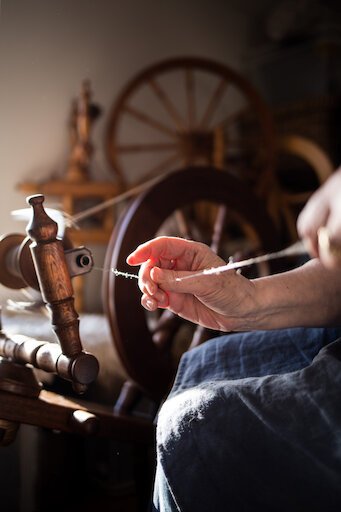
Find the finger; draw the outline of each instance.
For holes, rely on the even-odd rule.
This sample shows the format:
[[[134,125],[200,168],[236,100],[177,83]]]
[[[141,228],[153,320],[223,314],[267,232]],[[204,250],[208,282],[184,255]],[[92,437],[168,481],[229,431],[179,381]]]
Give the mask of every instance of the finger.
[[[193,251],[195,250],[195,245],[193,242],[174,237],[159,237],[136,247],[138,248],[128,256],[126,260],[128,264],[133,266],[142,264],[143,263],[150,259],[157,259],[161,258],[169,260],[174,260],[180,257],[185,251],[189,249]]]
[[[150,274],[151,270],[154,266],[160,266],[158,267],[173,269],[176,263],[176,260],[166,260],[162,259],[158,261],[150,260],[142,264],[139,273],[139,286],[142,292],[151,295],[156,295],[159,290],[158,286],[152,279]],[[163,297],[157,300],[164,300],[163,294],[158,294]]]
[[[319,256],[319,249],[317,236],[313,235],[315,236],[306,237],[302,237],[304,242],[304,245],[309,255],[313,258],[318,258]]]
[[[169,295],[166,291],[160,290],[159,290],[157,294],[155,296],[156,299],[158,304],[158,308],[166,309],[169,305]]]
[[[297,230],[300,238],[304,240],[310,254],[315,257],[319,255],[318,232],[319,228],[325,225],[327,221],[329,213],[329,210],[323,201],[319,202],[315,200],[310,200],[300,214],[297,221]]]
[[[134,266],[139,265],[151,259],[152,253],[152,242],[148,242],[146,243],[141,245],[136,248],[126,259],[126,261],[129,265]]]
[[[167,293],[163,291],[159,291],[161,292],[154,296],[149,296],[148,294],[144,294],[141,298],[141,303],[144,308],[150,311],[154,311],[158,308],[166,309],[169,305],[169,297]]]
[[[330,235],[330,231],[325,227],[319,229],[318,235],[319,247],[319,256],[322,263],[325,267],[330,268],[336,268],[341,266],[341,245],[340,241],[335,236],[334,238]]]
[[[206,277],[202,272],[182,271],[176,271],[161,269],[155,266],[151,271],[151,276],[154,282],[158,284],[160,288],[168,292],[185,293],[190,293],[196,295],[201,295],[207,292],[207,283],[210,283],[210,287],[215,286],[216,284],[214,277],[218,280],[218,276],[211,275]]]
[[[341,198],[337,204],[333,206],[332,210],[331,210],[326,223],[326,228],[331,241],[333,246],[337,247],[341,247]]]
[[[149,311],[153,311],[157,309],[158,305],[157,301],[152,297],[146,294],[143,294],[141,298],[141,304],[143,307]]]
[[[157,285],[152,279],[150,274],[151,270],[155,265],[156,264],[152,261],[150,260],[143,264],[142,263],[139,273],[139,278],[138,283],[141,291],[146,294],[153,295],[157,292],[158,287]]]
[[[127,257],[127,263],[131,265],[138,265],[150,259],[156,259],[165,253],[167,248],[167,244],[166,237],[160,237],[155,239],[138,246],[136,250]]]

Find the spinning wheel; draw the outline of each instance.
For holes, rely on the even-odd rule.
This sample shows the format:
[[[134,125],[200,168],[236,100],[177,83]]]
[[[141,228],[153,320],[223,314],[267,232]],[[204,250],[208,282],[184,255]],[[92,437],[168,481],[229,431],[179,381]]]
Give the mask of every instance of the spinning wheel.
[[[286,223],[289,235],[292,240],[297,240],[296,220],[299,213],[314,191],[327,180],[329,176],[333,173],[334,167],[332,162],[324,150],[313,141],[304,137],[296,135],[286,135],[278,138],[277,145],[280,156],[277,163],[281,164],[281,157],[283,158],[286,165],[282,170],[280,164],[277,179],[279,185],[280,195],[279,200],[281,212]],[[292,158],[285,160],[288,156]]]
[[[107,152],[114,171],[124,185],[143,181],[163,172],[191,165],[212,165],[222,167],[240,174],[247,171],[246,177],[261,188],[267,184],[273,168],[274,152],[273,131],[270,113],[258,94],[243,77],[225,65],[209,60],[198,58],[173,58],[150,66],[132,78],[124,88],[113,106],[109,119],[107,135]]]
[[[230,174],[212,167],[193,167],[172,173],[143,194],[136,198],[119,221],[109,243],[106,259],[106,268],[116,268],[129,272],[133,271],[125,262],[127,255],[140,244],[160,234],[176,234],[176,227],[181,225],[180,235],[185,227],[189,236],[195,232],[195,238],[206,242],[226,259],[231,253],[239,249],[245,249],[246,244],[253,251],[263,250],[267,251],[279,248],[279,240],[273,225],[263,206],[244,184]],[[140,304],[141,294],[135,281],[114,276],[113,272],[106,272],[103,284],[103,296],[105,309],[110,323],[113,341],[127,372],[131,379],[153,398],[160,399],[168,390],[178,362],[172,342],[179,329],[179,319],[166,310],[157,318],[151,313],[144,311]],[[216,215],[209,220],[203,213],[208,203],[211,215],[214,203]],[[192,328],[192,324],[186,323],[186,338],[190,339],[191,335],[187,330]],[[180,352],[188,349],[181,343]],[[171,334],[163,338],[162,330]]]

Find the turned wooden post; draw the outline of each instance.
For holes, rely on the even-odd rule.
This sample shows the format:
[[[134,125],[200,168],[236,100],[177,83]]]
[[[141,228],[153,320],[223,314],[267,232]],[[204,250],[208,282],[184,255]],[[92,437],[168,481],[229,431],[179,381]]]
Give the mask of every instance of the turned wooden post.
[[[44,197],[39,195],[29,197],[27,201],[33,207],[33,218],[26,231],[33,241],[30,247],[36,270],[42,296],[52,314],[52,323],[64,354],[70,356],[78,354],[82,349],[79,333],[79,319],[74,307],[73,290],[61,241],[56,239],[58,228],[57,223],[48,216],[43,208]]]
[[[83,352],[79,334],[79,322],[78,315],[74,307],[73,290],[61,240],[57,239],[57,223],[48,216],[43,207],[44,195],[36,195],[28,197],[27,202],[33,207],[33,215],[31,223],[27,226],[27,233],[33,241],[30,247],[43,299],[51,313],[52,325],[60,343],[62,354],[57,360],[58,373],[68,374],[78,392],[82,391],[85,386],[96,378],[98,371],[98,363],[96,358],[90,354]]]

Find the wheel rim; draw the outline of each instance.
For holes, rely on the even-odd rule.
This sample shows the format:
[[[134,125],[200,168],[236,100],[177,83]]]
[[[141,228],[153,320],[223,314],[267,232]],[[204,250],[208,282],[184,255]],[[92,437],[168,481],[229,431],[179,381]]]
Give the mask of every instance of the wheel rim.
[[[136,198],[119,221],[112,235],[107,251],[105,268],[113,268],[132,273],[132,269],[125,261],[127,256],[140,244],[152,238],[164,221],[174,210],[198,200],[212,201],[227,206],[231,210],[236,212],[251,225],[258,234],[264,251],[276,250],[280,245],[279,238],[271,220],[260,202],[245,186],[242,182],[225,172],[211,167],[194,167],[174,172],[145,193]],[[161,350],[153,341],[144,310],[140,303],[141,294],[135,280],[116,278],[112,272],[105,272],[103,284],[103,302],[110,326],[114,345],[129,376],[149,395],[158,399],[166,393],[172,381],[176,367],[169,352]]]
[[[246,79],[230,68],[214,61],[198,58],[185,57],[169,59],[155,64],[145,69],[132,78],[124,88],[112,108],[107,129],[107,153],[114,172],[120,181],[126,185],[144,181],[158,174],[177,168],[201,164],[232,169],[247,159],[249,169],[252,164],[256,169],[246,177],[262,190],[271,178],[274,162],[274,147],[272,119],[268,109],[257,92]],[[140,175],[133,177],[129,173],[141,168]],[[148,105],[148,112],[144,105]]]

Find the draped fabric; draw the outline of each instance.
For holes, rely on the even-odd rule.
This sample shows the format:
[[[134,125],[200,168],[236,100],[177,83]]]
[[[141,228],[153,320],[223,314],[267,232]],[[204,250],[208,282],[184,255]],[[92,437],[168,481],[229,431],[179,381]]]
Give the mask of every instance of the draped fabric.
[[[296,328],[227,335],[216,338],[183,355],[173,389],[160,411],[157,429],[157,453],[158,459],[154,495],[154,510],[165,512],[255,511],[288,512],[339,511],[341,506],[341,328]]]

